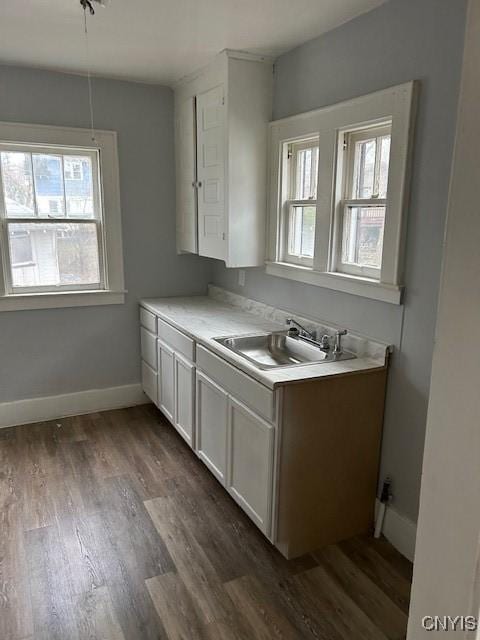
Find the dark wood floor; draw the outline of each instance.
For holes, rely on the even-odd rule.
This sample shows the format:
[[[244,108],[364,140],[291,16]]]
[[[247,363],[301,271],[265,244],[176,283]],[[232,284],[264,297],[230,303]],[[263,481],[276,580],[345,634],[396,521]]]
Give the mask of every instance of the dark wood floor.
[[[68,640],[235,639],[250,640],[314,638],[322,640],[380,640],[405,638],[412,566],[384,540],[357,538],[289,562],[270,546],[152,405],[67,419],[59,421],[0,430],[0,640]]]

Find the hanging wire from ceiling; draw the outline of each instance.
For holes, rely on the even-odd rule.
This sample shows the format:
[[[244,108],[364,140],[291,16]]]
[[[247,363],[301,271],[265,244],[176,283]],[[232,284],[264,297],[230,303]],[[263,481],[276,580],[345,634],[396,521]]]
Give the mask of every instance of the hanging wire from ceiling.
[[[93,90],[92,86],[91,67],[90,52],[88,26],[87,9],[91,17],[95,14],[95,10],[90,0],[80,0],[80,4],[83,8],[85,45],[87,72],[88,94],[89,106],[91,138],[92,142],[96,142],[95,133]]]

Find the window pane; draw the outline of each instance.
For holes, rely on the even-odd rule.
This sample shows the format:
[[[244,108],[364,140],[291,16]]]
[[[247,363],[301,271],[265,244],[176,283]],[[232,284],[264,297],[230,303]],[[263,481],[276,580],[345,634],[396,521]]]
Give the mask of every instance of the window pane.
[[[311,147],[298,150],[296,154],[295,183],[295,192],[292,199],[316,199],[317,195],[318,159],[319,150],[317,145]]]
[[[353,185],[353,192],[352,197],[356,199],[365,198],[371,198],[373,194],[375,173],[376,138],[367,140],[363,140],[356,143],[355,148],[354,176]]]
[[[65,212],[64,201],[64,192],[62,162],[61,156],[44,154],[33,154],[33,166],[35,181],[35,190],[38,214],[40,216],[63,216]]]
[[[93,223],[55,223],[46,221],[41,223],[9,223],[9,243],[12,260],[12,281],[13,287],[58,286],[73,286],[98,284],[100,280],[100,275],[97,233],[97,225]],[[27,265],[19,265],[14,263],[19,251],[15,245],[19,237],[28,237],[31,248],[31,263]]]
[[[67,216],[94,217],[93,197],[92,161],[90,157],[86,156],[64,156],[64,170],[65,188],[67,211]]]
[[[373,207],[346,207],[343,224],[342,251],[342,263],[379,269],[381,268],[385,215],[385,206]]]
[[[388,177],[389,167],[391,135],[387,135],[381,137],[379,140],[379,154],[380,152],[379,166],[378,185],[377,189],[378,197],[385,199],[387,196]]]
[[[3,152],[1,154],[1,168],[6,211],[7,217],[30,217],[35,216],[33,198],[33,184],[31,160],[30,153],[16,152]]]
[[[292,206],[290,214],[289,236],[288,243],[289,248],[288,251],[290,255],[301,257],[313,258],[314,250],[315,229],[316,207],[310,206]]]
[[[10,238],[10,249],[12,266],[24,265],[33,262],[33,253],[30,235],[28,232],[21,231],[17,232],[12,232]]]

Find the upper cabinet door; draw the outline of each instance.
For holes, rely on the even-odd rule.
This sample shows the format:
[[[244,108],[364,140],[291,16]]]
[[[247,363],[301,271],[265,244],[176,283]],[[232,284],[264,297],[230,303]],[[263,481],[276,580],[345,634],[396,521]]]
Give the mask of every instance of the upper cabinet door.
[[[176,108],[175,129],[176,178],[177,214],[177,251],[182,252],[198,253],[197,230],[197,200],[196,177],[196,126],[195,97],[190,97],[177,104]]]
[[[226,256],[225,227],[225,119],[224,92],[224,86],[221,85],[197,96],[196,104],[197,122],[197,171],[198,223],[198,246],[200,255],[224,260]]]

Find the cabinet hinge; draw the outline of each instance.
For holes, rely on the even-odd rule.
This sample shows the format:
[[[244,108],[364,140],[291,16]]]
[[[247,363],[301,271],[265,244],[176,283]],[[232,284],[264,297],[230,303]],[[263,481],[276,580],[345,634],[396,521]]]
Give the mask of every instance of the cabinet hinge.
[[[343,150],[346,150],[348,147],[348,140],[347,136],[344,136],[343,141]]]
[[[291,147],[289,147],[287,151],[287,158],[288,160],[292,158],[293,154],[293,151]]]

